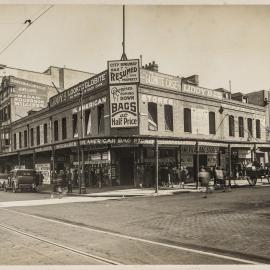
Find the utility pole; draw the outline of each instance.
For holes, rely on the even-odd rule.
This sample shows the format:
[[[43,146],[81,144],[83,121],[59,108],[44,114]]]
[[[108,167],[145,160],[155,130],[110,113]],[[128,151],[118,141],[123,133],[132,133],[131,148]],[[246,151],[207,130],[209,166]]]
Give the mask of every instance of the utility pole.
[[[122,43],[123,51],[121,58],[121,60],[127,60],[127,57],[125,51],[125,5],[123,5],[123,39]]]
[[[80,194],[86,194],[85,178],[84,171],[84,146],[80,144],[81,152],[81,168],[82,166],[81,173],[81,181],[80,190]],[[83,90],[81,90],[80,93],[80,107],[81,113],[80,111],[81,125],[81,137],[83,140],[84,136],[83,119]]]
[[[230,96],[230,100],[231,98],[232,91],[231,86],[231,80],[229,80],[229,86]]]

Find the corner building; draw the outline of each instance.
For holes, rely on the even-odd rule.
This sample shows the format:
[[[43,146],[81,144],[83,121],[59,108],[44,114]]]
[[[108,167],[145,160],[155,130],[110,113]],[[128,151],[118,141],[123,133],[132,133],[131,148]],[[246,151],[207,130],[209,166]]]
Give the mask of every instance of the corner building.
[[[190,182],[196,181],[197,166],[221,166],[231,174],[235,173],[238,165],[256,160],[262,163],[268,162],[268,155],[269,145],[266,138],[268,121],[267,107],[254,105],[231,99],[225,89],[213,90],[198,86],[198,80],[175,77],[145,68],[140,68],[140,81],[137,85],[138,95],[138,127],[111,128],[111,124],[109,83],[107,70],[96,75],[50,98],[48,107],[18,120],[11,124],[11,150],[7,153],[1,153],[1,171],[6,171],[9,167],[20,166],[44,171],[45,176],[44,183],[49,185],[52,179],[51,172],[67,168],[78,171],[80,181],[83,174],[87,187],[96,186],[98,177],[102,179],[102,185],[118,185],[153,186],[155,179],[155,147],[158,147],[159,159],[158,163],[160,182],[164,176],[164,169],[173,171],[181,166],[186,166],[190,173]],[[170,181],[174,181],[172,172]]]

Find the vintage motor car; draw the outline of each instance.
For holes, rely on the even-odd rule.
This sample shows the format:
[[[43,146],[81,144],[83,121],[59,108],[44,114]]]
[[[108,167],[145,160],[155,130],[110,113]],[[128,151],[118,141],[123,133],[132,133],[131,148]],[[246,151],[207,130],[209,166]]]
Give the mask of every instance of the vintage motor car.
[[[36,191],[35,174],[35,170],[27,169],[15,169],[11,171],[7,182],[6,181],[3,187],[5,192],[6,191],[10,189],[14,192],[25,190],[29,190]]]
[[[9,174],[0,173],[0,189],[2,189],[7,181],[8,181]]]

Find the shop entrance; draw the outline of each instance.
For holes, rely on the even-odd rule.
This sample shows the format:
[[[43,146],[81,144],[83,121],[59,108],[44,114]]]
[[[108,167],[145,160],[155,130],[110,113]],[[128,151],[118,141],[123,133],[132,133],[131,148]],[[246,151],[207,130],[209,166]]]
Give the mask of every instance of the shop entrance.
[[[133,157],[129,156],[127,157],[121,157],[120,160],[120,181],[121,185],[132,185],[134,184],[133,166],[134,162],[133,161]]]

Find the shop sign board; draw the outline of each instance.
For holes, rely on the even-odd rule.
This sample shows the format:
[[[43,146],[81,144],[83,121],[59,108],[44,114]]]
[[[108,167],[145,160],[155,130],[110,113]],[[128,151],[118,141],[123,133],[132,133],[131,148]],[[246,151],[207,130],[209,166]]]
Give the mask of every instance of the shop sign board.
[[[214,90],[201,87],[193,85],[187,84],[183,84],[182,90],[183,92],[197,95],[206,97],[219,99],[223,99],[223,96],[221,92],[214,91]]]
[[[149,144],[154,144],[154,140],[152,139],[134,138],[95,138],[93,139],[85,139],[80,142],[81,145],[94,145],[98,144],[100,145],[105,144],[103,145],[110,144]]]
[[[50,146],[44,146],[46,147],[41,147],[35,148],[35,152],[39,152],[50,151],[52,150],[52,147]]]
[[[138,113],[137,90],[137,85],[133,84],[128,85],[120,85],[110,86],[110,102],[111,124],[111,128],[123,128],[138,127]]]
[[[77,142],[71,141],[73,142],[69,142],[56,145],[55,148],[58,149],[68,148],[77,146]]]
[[[120,84],[139,83],[140,78],[139,73],[139,60],[137,59],[133,59],[129,60],[125,60],[125,61],[120,60],[112,61],[108,61],[109,82],[110,85]]]
[[[212,154],[218,153],[219,149],[219,147],[213,146],[207,146],[199,145],[199,153],[209,154],[213,153]],[[185,154],[196,154],[195,150],[195,146],[182,146],[181,149],[182,153]]]
[[[181,80],[180,78],[168,75],[143,69],[141,69],[140,72],[140,83],[143,84],[166,89],[170,90],[179,91],[180,93],[181,89]]]
[[[45,184],[50,184],[50,163],[41,163],[39,164],[35,164],[35,168],[37,172],[38,171],[42,173],[44,177],[43,182]]]
[[[49,103],[50,107],[53,107],[76,98],[80,96],[81,92],[84,94],[88,94],[87,93],[101,88],[107,85],[108,81],[108,75],[107,71],[104,71],[100,73],[64,91],[57,95],[50,98]]]

